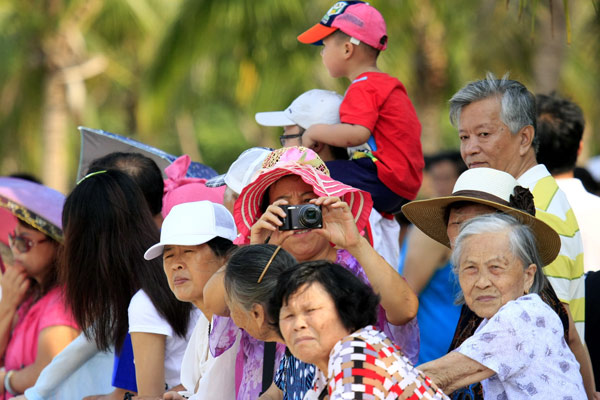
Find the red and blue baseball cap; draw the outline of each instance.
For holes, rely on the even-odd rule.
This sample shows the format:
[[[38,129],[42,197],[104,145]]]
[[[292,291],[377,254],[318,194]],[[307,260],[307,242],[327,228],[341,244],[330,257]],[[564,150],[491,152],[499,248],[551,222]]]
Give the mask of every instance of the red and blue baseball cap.
[[[332,6],[324,16],[321,21],[297,37],[301,43],[321,45],[323,39],[339,29],[341,31],[355,39],[368,45],[378,50],[385,50],[387,46],[387,41],[386,24],[381,14],[376,9],[365,2],[359,1],[339,1]]]

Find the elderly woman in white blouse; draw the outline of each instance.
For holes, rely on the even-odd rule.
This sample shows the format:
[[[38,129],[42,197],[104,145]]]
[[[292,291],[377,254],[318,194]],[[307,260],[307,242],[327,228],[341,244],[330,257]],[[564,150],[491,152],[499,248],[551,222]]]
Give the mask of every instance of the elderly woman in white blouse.
[[[559,252],[560,242],[555,232],[548,232],[547,237],[535,237],[531,229],[510,216],[503,214],[489,214],[474,218],[463,225],[456,240],[452,260],[466,304],[471,310],[484,319],[473,336],[467,339],[459,348],[445,356],[420,366],[421,370],[431,378],[446,393],[481,380],[485,399],[585,399],[586,395],[577,361],[564,340],[563,327],[558,316],[537,294],[544,284],[543,266],[538,250]]]

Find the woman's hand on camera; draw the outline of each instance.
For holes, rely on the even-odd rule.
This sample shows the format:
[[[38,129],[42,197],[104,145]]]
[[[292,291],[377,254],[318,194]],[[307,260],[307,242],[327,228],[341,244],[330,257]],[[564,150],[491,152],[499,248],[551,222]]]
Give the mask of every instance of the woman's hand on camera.
[[[279,245],[286,239],[294,233],[294,231],[280,231],[279,227],[283,225],[282,218],[286,218],[286,212],[279,206],[289,204],[285,199],[279,199],[269,206],[256,223],[251,228],[250,244],[262,244],[267,242],[267,238],[269,244]]]
[[[354,218],[347,203],[343,201],[338,197],[322,197],[311,200],[311,203],[322,207],[323,228],[316,231],[338,247],[346,249],[356,245],[360,242],[361,238],[355,223]]]

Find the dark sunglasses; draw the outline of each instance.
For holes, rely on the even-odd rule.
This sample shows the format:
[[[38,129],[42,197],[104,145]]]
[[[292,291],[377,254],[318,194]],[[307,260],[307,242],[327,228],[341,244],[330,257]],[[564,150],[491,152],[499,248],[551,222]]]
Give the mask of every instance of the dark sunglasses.
[[[34,246],[40,243],[48,241],[50,239],[46,238],[36,241],[34,241],[28,238],[21,235],[16,235],[14,231],[13,234],[9,233],[9,245],[11,248],[15,248],[21,253],[26,253],[30,251]]]
[[[296,134],[292,134],[288,135],[284,134],[279,137],[280,143],[282,147],[285,147],[285,141],[289,139],[300,138],[301,138],[305,131],[305,129],[301,128],[300,127],[300,132]]]

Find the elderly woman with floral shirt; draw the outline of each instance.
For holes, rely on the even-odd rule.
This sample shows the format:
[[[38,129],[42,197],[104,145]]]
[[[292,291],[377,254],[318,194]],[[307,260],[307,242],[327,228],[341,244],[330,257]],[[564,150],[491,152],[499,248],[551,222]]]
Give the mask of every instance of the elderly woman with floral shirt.
[[[560,248],[560,241],[555,231],[548,231],[544,236],[535,236],[529,226],[520,223],[513,216],[502,214],[488,214],[476,217],[464,223],[454,244],[452,260],[462,291],[466,305],[483,320],[473,335],[467,339],[454,351],[445,356],[420,366],[439,386],[449,393],[459,388],[481,380],[484,399],[585,399],[586,395],[578,364],[564,337],[562,323],[556,312],[542,300],[538,294],[545,285],[545,277],[542,271],[543,262],[538,251],[538,246],[542,253],[557,255]],[[532,217],[531,224],[537,224],[536,219]]]

